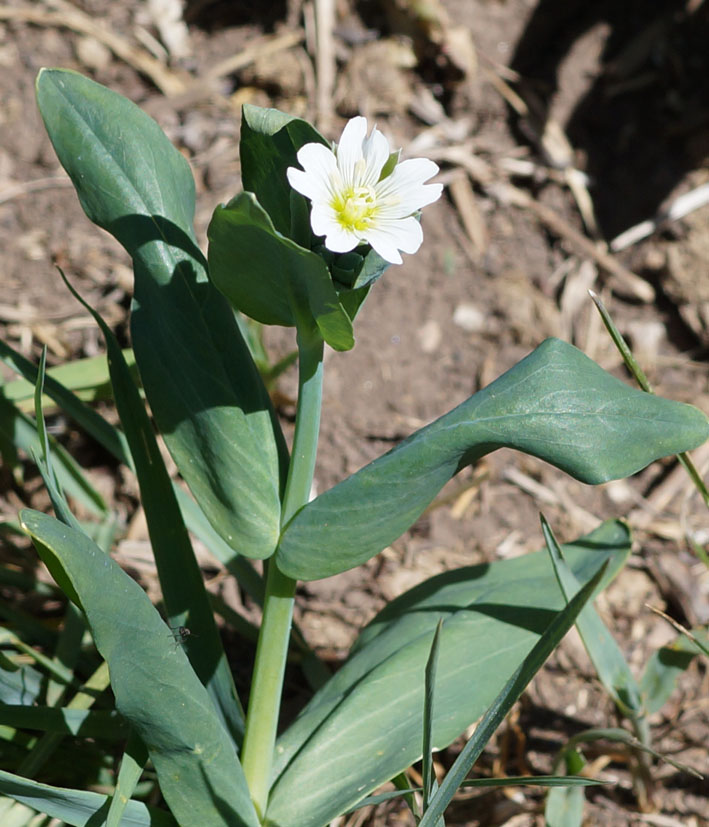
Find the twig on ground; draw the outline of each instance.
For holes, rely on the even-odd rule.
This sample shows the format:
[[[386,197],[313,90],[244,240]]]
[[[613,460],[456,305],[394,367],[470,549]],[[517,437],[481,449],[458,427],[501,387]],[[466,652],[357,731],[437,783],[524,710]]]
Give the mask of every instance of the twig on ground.
[[[510,184],[499,182],[489,192],[501,202],[528,209],[552,232],[568,242],[578,252],[592,259],[605,271],[615,277],[616,289],[620,292],[628,292],[634,297],[644,302],[652,302],[655,297],[654,287],[621,264],[607,251],[597,245],[572,226],[555,211],[536,200],[526,192]]]
[[[653,218],[644,221],[626,230],[611,241],[609,247],[614,252],[621,251],[648,237],[669,223],[680,219],[709,203],[709,183],[705,183],[676,198],[666,210],[658,212]]]
[[[94,38],[112,51],[115,55],[147,76],[167,96],[181,93],[190,80],[189,74],[169,69],[143,49],[133,45],[125,38],[112,32],[83,12],[65,0],[44,0],[45,4],[50,6],[52,10],[45,10],[34,7],[0,8],[0,20],[11,20],[39,25],[66,28]]]
[[[65,0],[42,0],[53,9],[45,10],[34,7],[0,8],[0,20],[24,22],[40,26],[65,28],[94,38],[113,52],[115,56],[149,78],[156,87],[168,98],[186,97],[190,100],[212,94],[214,82],[231,73],[244,68],[260,57],[270,55],[277,51],[290,48],[301,42],[304,36],[302,31],[292,31],[276,35],[266,35],[255,40],[239,53],[217,63],[199,77],[195,77],[184,71],[168,68],[144,49],[133,44],[123,37],[112,32]]]
[[[449,191],[460,217],[463,226],[473,246],[475,258],[479,260],[485,255],[489,241],[489,237],[484,219],[481,212],[476,203],[476,198],[467,175],[460,171],[456,175],[452,176],[448,186]]]
[[[572,226],[555,211],[535,199],[525,191],[511,184],[499,175],[493,166],[474,154],[470,146],[459,145],[430,149],[429,155],[433,160],[446,162],[463,167],[482,188],[499,203],[527,209],[553,233],[568,243],[577,252],[595,261],[599,267],[614,277],[618,292],[626,292],[644,302],[653,302],[656,293],[650,284],[621,264],[606,250],[599,246]]]

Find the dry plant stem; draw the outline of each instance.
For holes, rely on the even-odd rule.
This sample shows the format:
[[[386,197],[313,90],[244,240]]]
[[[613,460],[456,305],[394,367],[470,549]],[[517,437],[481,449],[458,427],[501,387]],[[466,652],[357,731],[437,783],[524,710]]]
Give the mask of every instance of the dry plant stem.
[[[274,559],[268,561],[262,621],[257,648],[242,751],[242,764],[251,796],[259,818],[263,819],[266,811],[285,669],[292,618],[296,582],[279,571]],[[298,340],[299,360],[299,390],[294,438],[282,510],[281,527],[285,526],[291,518],[309,499],[315,464],[320,417],[323,369],[323,341],[316,329],[299,325]]]
[[[123,37],[109,30],[79,9],[64,0],[52,0],[45,5],[50,6],[51,10],[33,7],[0,8],[0,20],[18,20],[41,26],[53,26],[66,28],[97,39],[118,57],[144,74],[167,96],[178,94],[184,90],[189,80],[189,75],[169,69],[142,48],[134,45]]]

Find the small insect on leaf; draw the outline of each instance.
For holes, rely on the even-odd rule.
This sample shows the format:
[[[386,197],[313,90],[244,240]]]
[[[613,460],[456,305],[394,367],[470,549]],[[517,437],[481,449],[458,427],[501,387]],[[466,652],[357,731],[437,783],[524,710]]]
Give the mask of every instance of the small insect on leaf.
[[[176,647],[179,645],[184,645],[188,639],[192,637],[196,638],[198,635],[194,634],[188,627],[182,625],[174,627],[170,627],[172,637]]]

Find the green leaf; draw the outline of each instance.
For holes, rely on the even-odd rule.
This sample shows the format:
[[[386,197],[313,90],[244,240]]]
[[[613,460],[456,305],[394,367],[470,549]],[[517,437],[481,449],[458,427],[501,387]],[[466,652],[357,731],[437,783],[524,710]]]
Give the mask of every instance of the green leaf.
[[[250,563],[239,556],[213,528],[198,505],[178,484],[172,484],[188,529],[204,542],[217,559],[225,565],[249,594],[259,601],[263,592],[263,582]],[[45,378],[45,392],[56,404],[114,457],[134,471],[134,463],[124,434],[78,398],[49,374]],[[34,386],[37,380],[38,371],[36,366],[0,339],[0,359]]]
[[[94,401],[112,396],[106,356],[102,354],[97,356],[74,360],[67,363],[48,368],[47,374],[60,382],[84,401]],[[34,385],[25,379],[18,379],[3,385],[3,392],[7,399],[16,403],[20,409],[26,412],[31,410],[33,406]],[[132,349],[126,349],[122,352],[137,382],[137,373],[134,355]],[[50,399],[47,397],[42,400],[42,405],[45,410],[50,406]]]
[[[621,713],[630,717],[639,724],[645,713],[642,707],[640,688],[616,641],[590,602],[583,608],[576,621],[577,628],[592,663],[601,682]],[[565,562],[560,548],[546,519],[542,516],[541,520],[543,533],[562,592],[567,600],[580,589],[580,584]]]
[[[189,648],[189,658],[202,682],[207,688],[218,712],[234,738],[240,743],[244,733],[244,713],[236,693],[230,668],[222,646],[205,586],[168,472],[163,461],[148,415],[116,339],[99,314],[83,301],[64,278],[65,282],[73,294],[92,315],[102,331],[106,343],[109,369],[118,413],[122,423],[134,462],[144,511],[168,619],[171,626],[189,625],[198,630],[199,645]]]
[[[573,624],[579,612],[593,593],[602,578],[608,564],[604,563],[598,571],[554,618],[526,657],[484,714],[473,735],[459,754],[444,779],[420,823],[420,827],[435,827],[437,820],[441,817],[468,773],[472,768],[488,742],[531,680]]]
[[[0,652],[0,709],[7,705],[15,704],[29,707],[38,701],[39,696],[43,688],[45,679],[41,673],[29,664],[17,665]],[[12,726],[14,725],[5,721],[5,725]]]
[[[108,665],[117,709],[126,718],[145,744],[157,772],[162,792],[178,823],[222,825],[229,827],[257,827],[258,823],[234,745],[218,717],[207,692],[192,669],[181,647],[175,644],[172,634],[138,584],[84,535],[39,512],[26,510],[21,513],[22,528],[30,535],[45,563],[52,570],[61,569],[74,594],[79,596],[98,650]]]
[[[412,764],[421,757],[421,716],[424,700],[424,673],[438,619],[443,619],[433,714],[433,747],[443,748],[481,715],[565,604],[545,552],[444,573],[420,585],[390,603],[362,633],[347,662],[316,695],[277,742],[274,781],[267,816],[272,825],[321,825],[353,805],[363,796]],[[618,572],[630,550],[628,527],[612,521],[563,550],[576,579],[586,583],[604,562],[611,561],[603,585]]]
[[[106,795],[85,791],[60,788],[19,777],[8,772],[0,770],[0,793],[67,824],[82,827],[102,823],[96,820],[98,814],[105,814],[108,810],[109,799]],[[146,806],[143,802],[129,801],[123,816],[122,827],[173,827],[177,823],[168,813]]]
[[[679,635],[674,643],[660,648],[653,653],[647,663],[640,684],[640,690],[647,713],[651,715],[660,710],[673,692],[679,675],[686,670],[693,659],[701,651],[699,647],[684,635]],[[709,643],[706,626],[690,630],[699,639],[704,638],[705,643]]]
[[[277,231],[286,236],[290,235],[292,221],[290,208],[291,188],[285,172],[289,166],[299,167],[296,156],[299,149],[306,143],[317,142],[329,146],[324,137],[307,122],[274,109],[267,109],[248,104],[243,107],[240,142],[241,173],[244,190],[253,193],[270,217]]]
[[[42,70],[37,81],[37,100],[48,132],[61,163],[69,173],[88,218],[114,235],[134,259],[135,289],[131,327],[134,350],[144,388],[153,413],[176,464],[211,523],[232,548],[249,557],[262,558],[273,553],[279,529],[280,512],[279,491],[287,469],[287,451],[269,399],[228,304],[207,279],[204,258],[196,244],[193,228],[194,183],[187,163],[152,119],[125,98],[75,73],[64,70]]]
[[[600,368],[577,349],[557,339],[548,339],[512,369],[449,413],[409,437],[397,447],[304,506],[286,526],[277,551],[279,568],[291,578],[309,580],[330,576],[363,563],[395,540],[416,520],[446,482],[461,469],[499,447],[511,447],[550,462],[583,482],[595,484],[632,474],[657,458],[701,445],[709,435],[709,420],[699,409],[634,390]]]
[[[56,460],[55,467],[57,478],[63,489],[94,516],[103,518],[107,513],[107,507],[103,499],[93,486],[83,470],[63,446],[56,441],[53,437],[49,437]],[[13,447],[20,450],[31,458],[41,453],[41,447],[36,427],[30,418],[5,398],[0,387],[0,445],[4,436]],[[11,466],[13,460],[8,456],[4,461]]]
[[[277,231],[267,213],[251,193],[241,193],[227,205],[217,207],[208,230],[210,275],[213,282],[239,311],[261,323],[291,326],[301,323],[301,316],[314,321],[325,341],[337,350],[347,350],[354,346],[352,322],[340,303],[329,270],[320,256],[298,245]]]
[[[128,726],[119,714],[113,711],[60,708],[45,706],[34,706],[0,703],[0,725],[11,726],[15,728],[30,729],[47,732],[59,732],[76,737],[121,739],[128,736]]]
[[[425,669],[422,754],[423,802],[424,813],[428,806],[431,796],[435,779],[433,768],[433,753],[431,749],[432,738],[436,675],[440,646],[440,636],[443,622],[441,618],[436,627],[430,653]]]
[[[546,827],[581,827],[583,819],[583,814],[585,799],[583,787],[569,785],[564,787],[560,786],[550,790],[546,801],[544,814]]]
[[[128,803],[133,796],[149,756],[143,743],[136,733],[132,732],[122,757],[114,791],[111,800],[109,810],[106,817],[106,827],[121,827],[124,814]]]
[[[601,728],[585,730],[571,737],[563,750],[560,757],[565,757],[571,752],[575,751],[578,744],[602,740],[609,740],[615,742],[622,743],[635,750],[639,750],[651,755],[657,759],[666,763],[703,781],[703,775],[692,767],[677,761],[667,755],[658,752],[640,741],[629,732],[621,728]]]

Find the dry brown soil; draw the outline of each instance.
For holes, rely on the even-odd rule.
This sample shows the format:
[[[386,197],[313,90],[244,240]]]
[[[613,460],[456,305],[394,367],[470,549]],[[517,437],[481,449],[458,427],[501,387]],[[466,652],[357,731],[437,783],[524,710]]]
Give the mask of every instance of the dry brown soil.
[[[325,398],[316,485],[324,490],[504,372],[548,335],[568,339],[610,371],[627,376],[586,294],[589,286],[600,292],[659,393],[709,409],[709,206],[660,226],[651,236],[612,256],[639,278],[614,274],[577,237],[593,237],[568,181],[596,208],[598,238],[608,241],[709,180],[709,4],[701,1],[596,0],[430,0],[341,0],[336,5],[334,92],[318,112],[315,75],[311,4],[299,2],[186,2],[187,54],[168,57],[147,1],[15,0],[0,4],[0,335],[33,359],[47,343],[51,364],[101,352],[101,339],[89,318],[61,285],[52,263],[60,263],[77,287],[129,344],[126,320],[133,281],[126,256],[111,238],[88,223],[61,172],[33,102],[33,82],[40,66],[72,67],[131,98],[153,115],[193,165],[198,189],[197,227],[202,241],[212,209],[240,190],[238,152],[239,108],[243,101],[275,106],[317,121],[331,139],[354,112],[371,116],[397,147],[439,159],[447,194],[423,216],[424,246],[378,282],[356,324],[357,346],[350,354],[327,353]],[[386,601],[430,575],[460,565],[514,556],[543,546],[538,514],[542,508],[561,540],[571,540],[607,517],[627,515],[636,530],[634,555],[599,607],[638,673],[652,651],[676,633],[646,605],[659,607],[687,626],[709,622],[709,575],[688,547],[687,535],[707,546],[707,514],[674,460],[660,462],[628,481],[589,488],[530,458],[502,451],[461,474],[413,529],[367,565],[329,580],[308,584],[299,593],[297,618],[311,645],[336,665],[360,629]],[[568,736],[586,727],[618,723],[574,634],[559,648],[486,752],[480,771],[512,774],[548,771],[553,754]],[[709,823],[709,787],[655,762],[650,802],[637,801],[624,751],[602,743],[588,753],[611,784],[589,793],[588,825],[696,825]],[[695,661],[653,724],[656,749],[707,771],[709,685],[705,664]],[[155,585],[133,483],[66,421],[54,416],[52,425],[131,527],[116,553],[151,589]],[[461,797],[447,823],[465,825],[541,825],[542,796],[534,792]],[[256,47],[249,63],[211,83],[202,80],[182,94],[167,97],[141,69],[134,54],[151,54],[175,76],[203,79],[210,66]],[[23,485],[4,474],[0,482],[0,513],[11,516],[21,504],[46,504],[29,463]],[[396,807],[388,806],[341,823],[410,824]],[[288,373],[278,385],[278,399],[287,429],[291,429],[295,375]],[[305,18],[306,36],[263,55],[264,36],[299,32]],[[266,340],[275,359],[293,346],[289,332],[267,331]],[[238,598],[209,560],[204,568],[229,601]],[[134,51],[118,55],[105,32],[121,37]],[[299,698],[303,680],[293,674],[290,694]],[[695,458],[706,475],[709,453]],[[88,19],[97,31],[79,31]],[[456,751],[439,756],[445,765]]]

